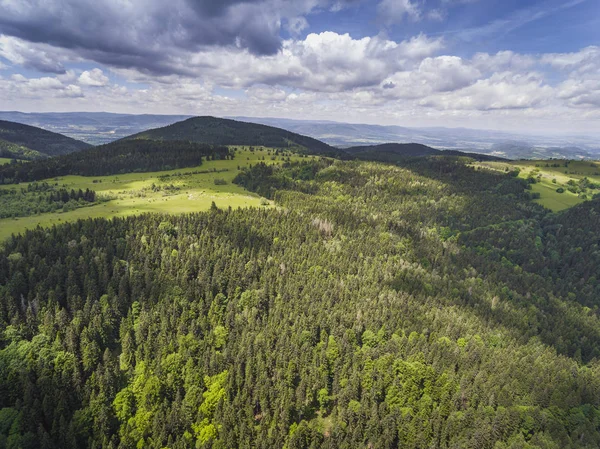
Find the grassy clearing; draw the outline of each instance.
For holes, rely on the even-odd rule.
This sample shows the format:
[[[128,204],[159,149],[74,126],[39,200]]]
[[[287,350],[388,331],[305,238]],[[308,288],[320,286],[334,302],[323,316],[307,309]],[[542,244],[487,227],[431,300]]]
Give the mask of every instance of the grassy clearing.
[[[69,176],[46,180],[46,182],[70,189],[95,190],[99,196],[106,196],[112,199],[103,203],[66,212],[41,214],[34,216],[0,220],[0,241],[13,234],[39,226],[45,227],[79,219],[105,217],[103,218],[122,217],[150,212],[171,213],[175,214],[208,210],[214,201],[218,208],[259,207],[267,201],[231,183],[240,168],[260,162],[281,164],[284,160],[280,155],[273,161],[267,149],[252,151],[238,149],[234,160],[222,161],[207,161],[198,167],[159,172],[135,173],[97,177]],[[301,160],[299,156],[292,155],[290,160]],[[5,185],[0,188],[14,188],[16,185]]]
[[[11,160],[10,158],[0,158],[0,165],[8,164],[12,161]]]
[[[495,162],[481,162],[473,165],[500,171],[510,171],[516,168],[520,170],[519,177],[526,179],[531,176],[540,180],[532,185],[532,191],[540,193],[540,198],[534,201],[553,211],[560,211],[581,203],[587,199],[591,199],[594,194],[600,193],[600,189],[589,189],[583,194],[572,193],[568,189],[570,181],[577,183],[586,178],[595,183],[600,185],[600,162],[587,161],[535,160],[529,161]],[[557,188],[563,188],[565,193],[558,193]]]

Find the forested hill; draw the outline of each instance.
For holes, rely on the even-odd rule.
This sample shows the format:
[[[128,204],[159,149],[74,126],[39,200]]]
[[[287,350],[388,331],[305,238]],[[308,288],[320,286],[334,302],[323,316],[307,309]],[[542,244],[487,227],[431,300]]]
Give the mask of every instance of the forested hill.
[[[343,149],[344,151],[353,157],[364,160],[372,160],[384,162],[396,162],[406,158],[432,156],[459,156],[472,158],[479,161],[497,161],[505,159],[493,156],[474,153],[463,152],[456,150],[440,150],[424,145],[416,143],[389,143],[385,144],[364,146],[357,146]]]
[[[598,245],[600,200],[590,201],[556,215],[531,202],[527,181],[507,174],[469,168],[461,158],[413,158],[398,165],[321,158],[276,166],[260,163],[242,171],[234,182],[274,199],[280,207],[236,210],[213,208],[206,213],[173,216],[147,215],[114,220],[95,219],[30,231],[8,240],[0,251],[0,448],[132,448],[439,449],[595,449],[600,447],[600,251]]]
[[[264,125],[214,117],[195,117],[161,128],[150,130],[125,138],[124,140],[151,139],[158,140],[186,140],[219,145],[250,145],[303,150],[310,154],[334,157],[342,159],[359,159],[386,162],[394,162],[409,157],[419,157],[435,155],[460,156],[470,157],[477,160],[501,160],[501,158],[473,153],[466,153],[454,150],[450,151],[440,151],[422,144],[412,143],[403,144],[393,143],[370,146],[361,146],[342,149],[336,148],[316,139],[298,134],[279,128]]]
[[[337,157],[344,155],[344,152],[318,140],[274,127],[208,116],[191,118],[168,126],[143,132],[126,138],[127,140],[136,139],[171,140],[184,140],[216,145],[233,145],[262,146],[274,148],[296,149],[310,154]]]
[[[160,171],[201,165],[206,158],[217,159],[232,159],[235,153],[223,146],[216,146],[184,141],[121,140],[87,150],[51,158],[29,162],[8,164],[0,166],[0,184],[9,184],[21,182],[29,182],[67,175],[97,176],[138,172]]]
[[[51,156],[62,155],[90,148],[92,146],[84,142],[73,139],[66,136],[35,127],[18,123],[0,120],[0,157],[13,157],[21,159],[33,159],[46,156]]]

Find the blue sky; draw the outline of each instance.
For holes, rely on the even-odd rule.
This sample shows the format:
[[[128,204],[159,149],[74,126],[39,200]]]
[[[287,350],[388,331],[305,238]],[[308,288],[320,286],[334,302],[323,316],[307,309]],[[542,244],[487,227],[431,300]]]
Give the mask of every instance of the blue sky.
[[[349,33],[356,38],[375,35],[384,30],[392,40],[402,40],[421,33],[431,36],[445,36],[451,49],[466,56],[478,52],[495,52],[503,50],[532,53],[571,52],[592,44],[600,43],[600,2],[593,0],[509,0],[451,1],[433,0],[420,3],[423,18],[417,21],[408,19],[390,26],[381,23],[377,16],[377,2],[362,2],[355,8],[349,8],[336,12],[324,10],[309,16],[310,27],[304,34],[311,32],[334,31],[341,33]],[[442,12],[442,18],[427,18],[432,11]]]
[[[95,111],[265,116],[422,126],[467,126],[515,130],[522,129],[577,131],[594,131],[600,117],[600,4],[598,0],[235,0],[131,0],[126,3],[116,0],[0,0],[0,110],[45,111]]]

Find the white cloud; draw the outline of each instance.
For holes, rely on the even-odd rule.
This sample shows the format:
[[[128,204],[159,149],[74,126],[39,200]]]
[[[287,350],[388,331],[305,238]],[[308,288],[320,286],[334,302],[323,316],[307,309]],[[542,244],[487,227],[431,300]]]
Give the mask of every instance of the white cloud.
[[[536,64],[537,60],[534,56],[515,53],[511,51],[501,51],[493,55],[486,53],[477,53],[473,56],[472,61],[473,65],[480,70],[486,72],[493,72],[509,70],[514,71],[522,71],[530,68]]]
[[[461,58],[454,56],[440,56],[433,58],[425,58],[415,70],[399,72],[387,78],[381,85],[383,95],[389,98],[422,98],[437,92],[444,92],[457,90],[472,84],[482,75],[476,68],[465,63]]]
[[[546,54],[541,57],[541,62],[561,70],[576,70],[582,73],[593,71],[597,73],[600,68],[600,47],[596,46],[589,46],[577,52],[567,53],[558,53]]]
[[[427,18],[431,20],[441,22],[445,20],[447,16],[447,12],[446,11],[442,9],[436,8],[436,9],[429,10],[427,14]]]
[[[0,34],[0,56],[12,63],[31,69],[47,73],[64,73],[65,69],[63,61],[73,59],[68,54],[69,52],[46,44],[38,43],[30,43],[20,39]]]
[[[600,108],[600,90],[596,90],[584,94],[573,99],[572,100],[572,104],[576,106],[581,106],[593,108]]]
[[[570,79],[560,83],[557,87],[557,98],[567,100],[569,105],[576,107],[600,107],[600,77],[597,79]]]
[[[259,101],[270,102],[277,102],[285,100],[288,96],[284,90],[275,87],[265,86],[253,86],[245,91],[246,95],[254,99]]]
[[[537,73],[517,74],[508,72],[494,74],[488,79],[479,80],[471,86],[448,93],[434,95],[420,101],[420,105],[430,107],[447,110],[478,110],[483,111],[509,109],[525,109],[538,106],[552,98],[554,93],[552,88],[544,83],[542,78]]]
[[[256,56],[245,50],[233,49],[206,50],[185,58],[172,60],[171,64],[184,67],[208,82],[228,88],[243,89],[256,85],[278,85],[318,92],[339,92],[350,89],[377,85],[389,75],[401,70],[407,70],[418,65],[424,58],[435,54],[443,48],[442,39],[432,39],[422,35],[399,43],[376,36],[354,39],[348,34],[339,34],[332,32],[324,32],[319,34],[310,34],[303,40],[285,40],[281,52],[271,56]],[[119,74],[134,82],[147,82],[178,83],[182,77],[172,75],[158,78],[132,70],[112,69],[115,73]]]
[[[461,58],[454,56],[441,56],[436,58],[426,58],[419,66],[418,72],[427,83],[431,84],[434,91],[451,91],[465,87],[471,84],[482,75],[475,67],[465,64]]]
[[[82,91],[81,87],[72,84],[67,86],[61,91],[61,95],[65,97],[74,98],[80,98],[84,97],[83,91]]]
[[[62,82],[63,83],[71,83],[75,82],[78,78],[74,70],[68,70],[64,72],[66,73],[56,75],[56,78]]]
[[[175,72],[169,61],[172,54],[183,58],[205,48],[239,47],[257,55],[274,55],[281,49],[282,41],[281,31],[287,24],[290,30],[298,31],[306,27],[306,15],[326,9],[339,10],[357,4],[360,0],[173,0],[167,2],[159,0],[0,0],[0,33],[18,37],[31,43],[50,42],[62,49],[66,49],[84,59],[107,65],[123,68],[133,68],[158,75],[187,72]],[[50,71],[58,71],[62,68],[49,66]]]
[[[95,68],[89,71],[84,71],[79,77],[78,81],[80,85],[94,87],[101,87],[107,85],[109,81],[108,77],[104,75],[103,71],[99,68]]]
[[[64,86],[58,79],[49,77],[42,77],[44,78],[33,79],[26,81],[28,85],[32,90],[63,89]]]
[[[479,1],[480,0],[442,0],[442,4],[451,5],[457,5],[464,4],[475,3]]]
[[[82,98],[84,94],[80,87],[72,84],[65,85],[56,77],[27,78],[20,74],[14,74],[8,79],[0,81],[0,98],[7,101],[26,101],[29,99],[46,101],[50,99],[63,98]]]
[[[401,23],[406,19],[417,21],[421,19],[421,10],[417,2],[413,2],[410,0],[382,0],[377,9],[378,17],[381,22],[388,26]]]
[[[294,36],[298,36],[301,32],[309,27],[309,24],[305,17],[300,16],[288,19],[286,27],[289,33]]]
[[[11,77],[12,80],[16,82],[23,82],[27,80],[23,75],[19,74],[13,74]]]

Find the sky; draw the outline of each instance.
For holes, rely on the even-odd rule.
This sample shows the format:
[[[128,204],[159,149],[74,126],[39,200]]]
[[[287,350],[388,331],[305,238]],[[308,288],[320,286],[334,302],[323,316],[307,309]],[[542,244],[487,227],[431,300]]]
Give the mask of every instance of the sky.
[[[127,0],[0,0],[0,110],[35,112],[102,111],[106,112],[272,117],[410,126],[438,126],[550,132],[600,132],[600,0]]]

